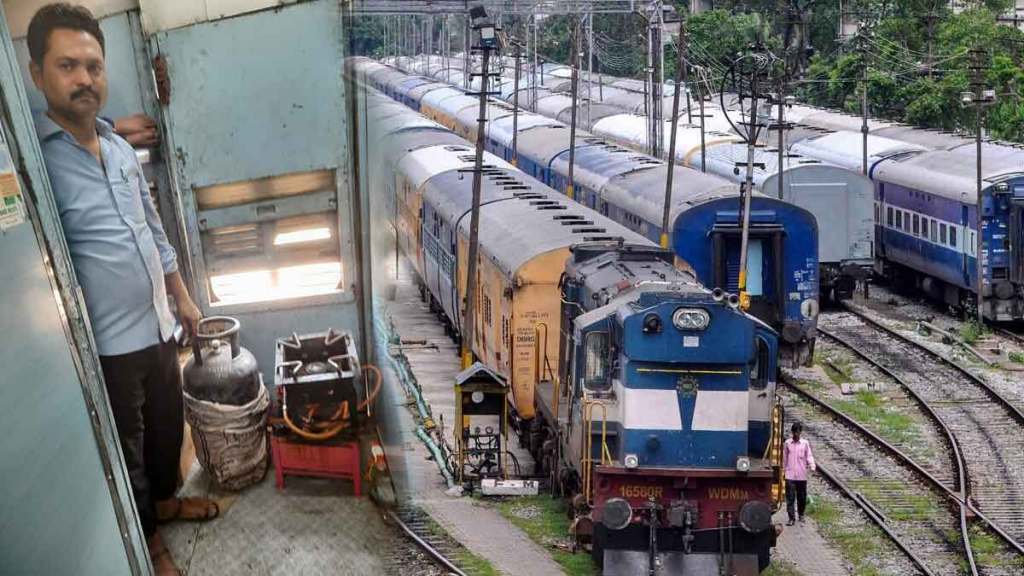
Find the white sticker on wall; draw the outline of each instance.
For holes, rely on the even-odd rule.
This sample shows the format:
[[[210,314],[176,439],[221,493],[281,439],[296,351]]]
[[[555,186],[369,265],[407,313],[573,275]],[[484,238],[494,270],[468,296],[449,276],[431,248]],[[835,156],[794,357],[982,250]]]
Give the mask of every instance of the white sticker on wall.
[[[14,171],[11,159],[6,147],[0,144],[0,232],[6,231],[7,229],[24,222],[25,216],[22,197],[17,175]]]

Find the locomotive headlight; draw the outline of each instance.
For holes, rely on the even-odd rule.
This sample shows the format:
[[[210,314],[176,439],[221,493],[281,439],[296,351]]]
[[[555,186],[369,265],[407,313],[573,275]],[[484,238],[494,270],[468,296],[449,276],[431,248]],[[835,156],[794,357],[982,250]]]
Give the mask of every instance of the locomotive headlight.
[[[633,469],[637,468],[639,464],[639,460],[637,454],[626,454],[624,458],[624,466],[628,469]]]
[[[605,502],[602,512],[602,523],[608,528],[612,530],[620,530],[626,528],[629,524],[632,518],[633,511],[628,501],[622,498],[611,498]]]
[[[741,456],[737,458],[736,467],[737,471],[745,473],[745,472],[749,472],[751,464],[749,457]]]
[[[755,500],[746,502],[740,509],[739,514],[739,523],[742,528],[748,532],[754,534],[763,532],[771,527],[772,510],[770,506],[764,502]]]
[[[682,330],[703,330],[707,328],[710,322],[710,316],[707,311],[699,308],[678,308],[673,315],[673,323],[676,328]]]

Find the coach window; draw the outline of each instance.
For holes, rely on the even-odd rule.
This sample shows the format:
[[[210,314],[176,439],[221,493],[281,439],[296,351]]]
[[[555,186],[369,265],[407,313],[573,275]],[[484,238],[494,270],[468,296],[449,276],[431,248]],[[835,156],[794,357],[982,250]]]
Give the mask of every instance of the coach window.
[[[918,214],[914,214],[912,218],[912,222],[913,234],[916,236],[920,235],[920,222]]]
[[[903,214],[902,211],[898,210],[896,212],[895,225],[896,229],[902,229],[903,227],[903,217],[902,219]]]
[[[894,219],[893,208],[891,207],[887,207],[887,225],[891,228],[894,224]]]
[[[939,240],[942,245],[947,245],[947,225],[944,223],[940,223],[939,228]]]
[[[911,217],[910,212],[904,210],[904,230],[909,233],[911,230]]]
[[[932,242],[937,242],[938,238],[937,225],[937,221],[933,219],[934,220],[930,220],[930,238]]]
[[[950,227],[950,246],[956,249],[957,245],[958,229],[955,227]]]

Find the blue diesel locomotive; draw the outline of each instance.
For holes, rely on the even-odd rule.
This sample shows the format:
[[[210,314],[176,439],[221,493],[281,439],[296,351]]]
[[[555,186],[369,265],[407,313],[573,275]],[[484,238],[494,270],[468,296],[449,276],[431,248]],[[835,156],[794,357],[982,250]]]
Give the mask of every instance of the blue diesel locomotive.
[[[776,466],[782,434],[778,409],[774,407],[777,337],[768,326],[741,312],[721,290],[708,291],[690,274],[675,267],[671,251],[641,245],[610,250],[604,247],[576,246],[562,279],[561,366],[555,383],[540,383],[536,426],[544,438],[542,456],[564,493],[575,496],[577,534],[592,534],[592,553],[608,574],[646,574],[656,561],[663,573],[716,574],[730,561],[734,574],[757,574],[768,565],[775,534],[770,518],[778,491]],[[748,415],[759,402],[776,410],[772,437],[762,437],[750,428]]]

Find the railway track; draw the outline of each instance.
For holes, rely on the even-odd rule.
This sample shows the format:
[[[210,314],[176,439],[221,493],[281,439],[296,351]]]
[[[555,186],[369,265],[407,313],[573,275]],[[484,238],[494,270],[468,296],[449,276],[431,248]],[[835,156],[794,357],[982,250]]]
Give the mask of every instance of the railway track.
[[[905,554],[920,573],[930,576],[962,575],[962,565],[973,575],[979,574],[969,536],[966,511],[961,500],[950,498],[943,486],[950,479],[931,476],[898,449],[832,407],[823,400],[785,378],[788,389],[806,402],[792,406],[786,416],[799,418],[805,424],[805,433],[811,438],[818,459],[829,462],[828,466],[819,466],[822,475],[861,508]]]
[[[851,350],[869,364],[897,382],[917,403],[932,425],[926,433],[934,445],[936,435],[946,437],[942,443],[947,450],[944,456],[921,460],[921,473],[931,475],[932,483],[943,487],[948,497],[965,503],[965,517],[976,517],[1018,552],[1024,553],[1020,543],[1024,530],[1024,481],[1019,476],[1024,467],[1024,415],[1012,404],[978,377],[946,358],[921,346],[854,310],[823,316],[819,329],[824,336]],[[908,452],[920,451],[920,446],[891,447],[909,460]],[[966,488],[967,500],[963,500],[962,487]]]
[[[823,333],[842,339],[846,345],[870,362],[884,369],[924,403],[940,422],[949,429],[965,459],[968,494],[991,520],[1002,527],[1018,542],[1024,539],[1024,442],[1024,413],[980,378],[951,360],[918,344],[859,312],[850,310],[828,317],[828,325]]]
[[[997,326],[989,325],[989,328],[996,334],[1014,342],[1018,345],[1024,347],[1024,335],[1022,335],[1005,328]]]
[[[405,538],[425,554],[436,568],[436,574],[443,575],[468,576],[452,558],[463,547],[440,529],[428,515],[416,507],[406,505],[387,512],[388,519],[398,526]],[[398,551],[392,561],[396,574],[423,573],[424,569],[415,570],[409,564],[410,558]]]

